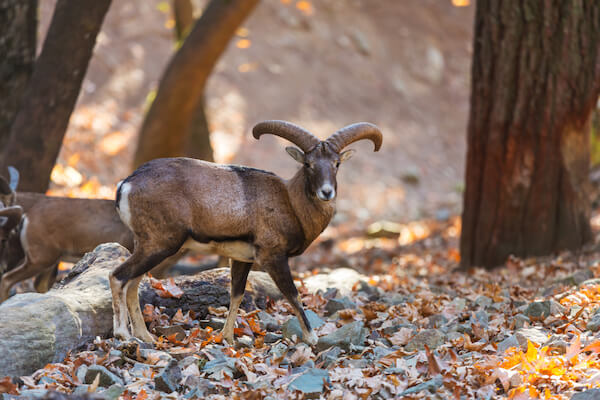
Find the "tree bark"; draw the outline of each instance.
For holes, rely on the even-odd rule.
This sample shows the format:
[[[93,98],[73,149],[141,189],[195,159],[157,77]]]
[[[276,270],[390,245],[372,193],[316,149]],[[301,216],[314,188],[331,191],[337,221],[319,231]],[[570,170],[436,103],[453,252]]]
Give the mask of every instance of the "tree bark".
[[[208,119],[206,114],[204,96],[203,95],[190,124],[187,130],[181,133],[187,136],[187,142],[185,146],[183,155],[208,161],[214,161],[213,150],[210,140],[210,132]],[[176,39],[181,45],[184,41],[191,30],[194,24],[194,9],[191,0],[173,0],[173,9],[175,21]]]
[[[537,2],[478,0],[476,10],[471,102],[468,135],[466,178],[461,243],[461,266],[466,267],[475,266],[492,267],[502,264],[510,254],[522,257],[545,255],[561,249],[577,249],[592,238],[589,220],[590,208],[588,196],[589,150],[589,119],[600,92],[600,3],[583,0],[553,0]]]
[[[37,18],[37,0],[0,0],[0,52],[2,59],[0,66],[0,149],[4,148],[9,136],[9,132],[23,94],[32,73],[35,60],[36,50]]]
[[[2,152],[0,162],[0,171],[5,170],[8,165],[15,165],[21,173],[19,190],[43,192],[48,188],[50,174],[59,152],[69,119],[77,99],[82,82],[101,26],[111,0],[81,0],[74,2],[67,0],[58,0],[41,54],[36,62],[31,80],[24,94],[22,103],[12,125],[7,145]]]
[[[153,158],[178,156],[185,153],[185,145],[189,143],[187,131],[202,100],[206,81],[218,59],[224,51],[237,28],[249,14],[258,2],[258,0],[212,0],[186,39],[182,46],[170,62],[160,83],[156,97],[145,119],[141,129],[134,163],[136,167]]]

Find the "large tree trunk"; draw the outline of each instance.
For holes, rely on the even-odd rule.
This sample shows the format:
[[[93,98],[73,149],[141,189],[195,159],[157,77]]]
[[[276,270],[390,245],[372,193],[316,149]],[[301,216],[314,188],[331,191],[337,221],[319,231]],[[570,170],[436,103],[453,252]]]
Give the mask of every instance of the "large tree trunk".
[[[162,79],[155,99],[145,119],[141,129],[134,163],[136,167],[153,158],[178,156],[185,153],[185,145],[189,143],[187,132],[202,100],[206,81],[218,59],[225,49],[236,29],[249,14],[259,0],[212,0],[182,45],[169,64]]]
[[[600,3],[596,1],[576,0],[554,0],[538,2],[479,0],[477,4],[472,75],[471,107],[468,131],[468,145],[461,250],[462,267],[476,266],[491,267],[502,264],[510,254],[524,257],[548,254],[560,249],[576,249],[592,238],[589,221],[590,209],[587,188],[589,165],[589,118],[600,92]]]
[[[4,147],[8,139],[10,129],[22,97],[33,70],[36,52],[37,14],[37,0],[0,0],[0,54],[2,58],[0,65],[0,150]]]
[[[50,174],[59,152],[69,119],[77,99],[82,81],[86,72],[101,25],[110,4],[110,0],[79,0],[75,2],[67,0],[58,0],[41,54],[35,64],[34,71],[12,126],[7,146],[3,149],[0,160],[0,171],[4,171],[7,165],[15,165],[21,171],[20,190],[43,192],[48,188]]]

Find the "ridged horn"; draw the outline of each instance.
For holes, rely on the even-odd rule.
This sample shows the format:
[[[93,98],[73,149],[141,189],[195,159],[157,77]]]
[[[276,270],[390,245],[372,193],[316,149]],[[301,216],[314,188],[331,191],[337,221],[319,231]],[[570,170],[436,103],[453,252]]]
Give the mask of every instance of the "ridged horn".
[[[313,149],[316,145],[320,143],[319,139],[307,130],[289,122],[278,120],[268,120],[256,124],[253,129],[253,136],[258,140],[262,134],[272,134],[283,138],[293,143],[306,153]]]
[[[13,206],[0,209],[0,217],[5,217],[6,219],[4,223],[0,224],[0,230],[6,235],[15,227],[19,224],[23,214],[23,209],[19,206]]]
[[[378,151],[380,149],[382,142],[382,134],[378,127],[373,124],[365,122],[361,122],[359,123],[351,124],[339,130],[329,137],[326,141],[335,147],[339,153],[344,148],[354,142],[364,139],[370,139],[374,144],[374,151]]]

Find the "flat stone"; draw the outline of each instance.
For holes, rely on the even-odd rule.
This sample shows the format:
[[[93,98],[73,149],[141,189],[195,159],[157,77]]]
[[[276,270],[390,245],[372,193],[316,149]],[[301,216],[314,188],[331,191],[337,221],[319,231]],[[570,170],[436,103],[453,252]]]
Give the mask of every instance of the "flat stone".
[[[268,313],[264,311],[260,311],[257,315],[259,320],[259,322],[261,329],[273,332],[273,331],[277,331],[280,329],[280,325],[277,320],[277,319]]]
[[[105,390],[98,393],[106,400],[116,400],[123,394],[125,390],[124,386],[118,384],[114,384]]]
[[[438,330],[434,329],[426,329],[419,332],[406,344],[405,349],[406,351],[410,351],[423,350],[426,344],[431,350],[435,349],[445,342],[446,337],[444,333]]]
[[[366,338],[367,332],[362,321],[356,321],[345,325],[333,332],[325,336],[320,337],[317,344],[317,351],[321,351],[334,346],[337,346],[347,351],[350,351],[352,345],[357,346],[362,346]]]
[[[171,393],[177,391],[179,387],[179,382],[182,378],[181,370],[176,360],[171,360],[167,366],[154,378],[155,389],[167,393]]]
[[[302,330],[299,322],[297,317],[293,317],[286,321],[283,325],[282,329],[282,333],[285,338],[291,339],[295,334],[298,339],[302,340]],[[316,313],[311,310],[306,310],[305,313],[308,320],[310,324],[313,329],[321,327],[325,323]]]
[[[526,350],[528,345],[528,340],[536,344],[541,345],[545,343],[548,339],[548,336],[546,332],[540,328],[531,327],[533,328],[524,328],[520,329],[515,332],[515,336],[523,350]]]
[[[571,400],[596,400],[600,399],[600,389],[589,389],[582,392],[573,394],[570,399]]]
[[[236,363],[237,359],[230,357],[224,357],[224,358],[212,360],[207,362],[204,366],[202,371],[208,374],[208,378],[212,380],[219,380],[223,379],[225,374],[233,378],[237,374],[237,370]]]
[[[352,269],[348,268],[337,268],[330,273],[313,275],[303,280],[304,285],[311,293],[315,293],[320,290],[324,292],[329,288],[336,288],[342,296],[350,294],[355,284],[362,280],[367,280],[367,277]]]
[[[516,347],[514,348],[520,347],[520,344],[515,335],[511,335],[506,338],[497,344],[497,352],[499,353],[503,353],[507,350],[512,347]]]
[[[550,316],[565,312],[566,308],[555,301],[551,300],[546,300],[544,301],[536,301],[529,304],[525,310],[524,314],[530,318],[540,318],[544,319]]]
[[[448,321],[443,315],[439,314],[433,314],[435,315],[430,315],[428,318],[428,328],[440,328],[445,325]]]
[[[411,394],[418,393],[422,391],[427,390],[431,393],[435,393],[439,387],[443,384],[443,378],[439,375],[432,379],[407,389],[398,395],[398,397],[406,396]]]
[[[322,393],[324,388],[324,382],[329,382],[329,375],[327,371],[322,369],[314,368],[310,368],[304,373],[296,378],[289,384],[288,389],[289,391],[293,391],[298,390],[305,394]]]
[[[100,375],[99,386],[104,387],[108,387],[114,384],[124,385],[123,381],[121,378],[104,367],[99,365],[92,365],[88,367],[86,373],[84,383],[88,384],[92,384],[96,378],[98,374]]]
[[[356,309],[357,307],[355,303],[350,300],[351,299],[346,296],[339,298],[334,298],[329,300],[325,308],[328,316],[333,314],[338,311],[346,309]]]
[[[265,336],[264,337],[264,343],[265,343],[269,344],[274,343],[282,339],[283,339],[283,335],[271,332],[267,332]]]

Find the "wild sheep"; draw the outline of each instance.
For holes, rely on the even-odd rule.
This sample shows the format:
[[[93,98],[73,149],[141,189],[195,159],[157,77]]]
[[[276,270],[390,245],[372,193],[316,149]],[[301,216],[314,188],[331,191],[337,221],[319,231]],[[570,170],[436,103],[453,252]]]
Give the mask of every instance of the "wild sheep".
[[[272,134],[288,140],[301,148],[289,147],[285,150],[302,166],[292,179],[287,181],[269,172],[240,166],[215,164],[188,158],[157,159],[144,164],[117,187],[116,207],[123,221],[133,231],[135,246],[133,254],[110,274],[114,316],[114,336],[124,339],[134,336],[148,342],[154,340],[145,325],[139,305],[138,288],[142,276],[163,260],[174,254],[183,246],[228,257],[232,260],[231,269],[231,298],[228,316],[223,331],[224,339],[233,345],[233,330],[237,312],[244,293],[248,273],[254,263],[268,272],[292,307],[301,324],[304,341],[314,344],[317,339],[306,317],[289,269],[288,258],[301,254],[328,225],[334,213],[337,186],[336,176],[340,162],[350,158],[354,150],[342,151],[347,145],[362,139],[370,139],[378,152],[382,142],[382,134],[376,126],[368,123],[357,123],[339,130],[323,142],[301,127],[282,121],[266,121],[255,125],[252,135],[257,139],[264,134]]]

